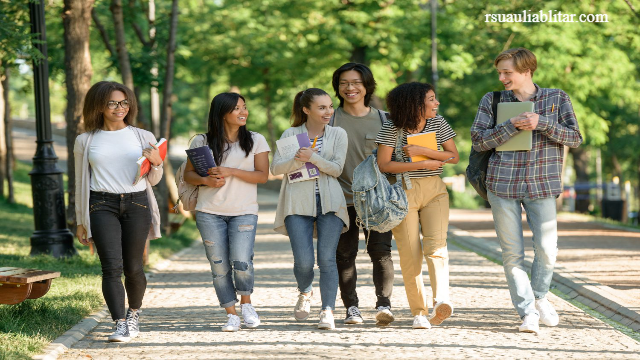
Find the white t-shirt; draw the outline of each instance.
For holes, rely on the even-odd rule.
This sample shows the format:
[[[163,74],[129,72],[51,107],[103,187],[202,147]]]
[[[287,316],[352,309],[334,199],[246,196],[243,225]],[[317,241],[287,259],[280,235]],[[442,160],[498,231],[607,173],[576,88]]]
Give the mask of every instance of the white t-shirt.
[[[134,132],[129,126],[123,129],[115,131],[108,131],[98,130],[94,135],[89,148],[89,161],[91,169],[91,179],[90,190],[94,191],[120,194],[127,193],[137,192],[146,190],[146,181],[140,181],[135,187],[133,184],[137,171],[137,160],[142,154],[142,147],[138,138]]]
[[[234,216],[251,214],[258,215],[257,188],[257,184],[248,183],[234,176],[229,178],[225,178],[226,184],[219,188],[214,188],[202,185],[199,189],[196,211],[213,214],[227,216]],[[249,171],[255,171],[255,155],[261,153],[270,151],[269,145],[263,135],[255,132],[251,132],[254,142],[254,144],[248,157],[237,142],[233,143],[221,165],[221,166]],[[199,136],[197,141],[192,141],[191,148],[203,146],[202,141],[203,137]]]

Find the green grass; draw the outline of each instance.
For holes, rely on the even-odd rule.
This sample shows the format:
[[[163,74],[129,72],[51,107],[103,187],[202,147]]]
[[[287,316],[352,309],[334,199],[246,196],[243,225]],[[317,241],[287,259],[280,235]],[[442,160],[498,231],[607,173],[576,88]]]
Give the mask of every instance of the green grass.
[[[28,173],[31,169],[29,164],[18,163],[15,172],[15,192],[16,204],[10,204],[0,197],[0,266],[31,268],[46,270],[61,271],[61,277],[53,281],[51,289],[46,295],[38,299],[28,300],[16,305],[0,305],[0,359],[28,359],[32,356],[41,352],[45,346],[77,323],[86,316],[100,308],[104,303],[101,291],[100,263],[98,257],[90,254],[88,248],[76,243],[79,255],[68,259],[57,259],[44,255],[33,257],[29,256],[30,248],[29,240],[34,228],[30,180]],[[193,242],[199,236],[194,222],[187,220],[177,233],[171,236],[152,241],[149,258],[151,266]]]

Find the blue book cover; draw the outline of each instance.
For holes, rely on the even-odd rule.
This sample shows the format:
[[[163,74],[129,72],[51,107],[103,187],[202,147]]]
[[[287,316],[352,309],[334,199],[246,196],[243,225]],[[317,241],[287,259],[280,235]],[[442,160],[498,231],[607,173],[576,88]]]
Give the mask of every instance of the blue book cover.
[[[208,169],[217,166],[214,159],[212,152],[207,144],[201,147],[190,149],[185,150],[189,159],[194,167],[196,172],[202,177],[208,176]]]

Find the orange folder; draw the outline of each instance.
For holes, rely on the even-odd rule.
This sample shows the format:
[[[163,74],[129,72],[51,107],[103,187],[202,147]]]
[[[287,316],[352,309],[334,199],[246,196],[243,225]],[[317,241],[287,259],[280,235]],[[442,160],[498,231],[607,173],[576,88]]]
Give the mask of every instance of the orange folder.
[[[416,145],[438,151],[438,147],[436,137],[436,131],[433,132],[422,133],[416,134],[411,134],[407,136],[407,143],[410,145]],[[421,155],[411,157],[411,162],[416,162],[426,160],[432,160],[428,156]]]

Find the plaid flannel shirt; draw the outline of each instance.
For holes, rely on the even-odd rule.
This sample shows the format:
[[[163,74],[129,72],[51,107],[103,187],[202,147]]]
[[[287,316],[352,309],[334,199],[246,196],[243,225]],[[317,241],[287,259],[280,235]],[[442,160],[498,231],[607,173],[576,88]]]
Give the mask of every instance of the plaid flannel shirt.
[[[539,115],[539,122],[533,133],[532,149],[528,151],[494,151],[490,158],[486,179],[487,189],[502,198],[519,199],[527,197],[532,199],[554,197],[558,196],[562,191],[561,175],[563,159],[563,146],[578,147],[583,141],[569,96],[563,90],[542,88],[535,84],[537,91],[535,95],[530,101],[534,102],[534,112]],[[491,92],[482,97],[471,131],[473,148],[477,151],[486,151],[500,146],[520,131],[508,120],[491,128],[493,122],[492,95]],[[501,91],[500,102],[519,102],[512,91]]]

